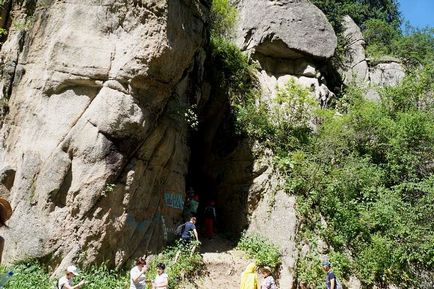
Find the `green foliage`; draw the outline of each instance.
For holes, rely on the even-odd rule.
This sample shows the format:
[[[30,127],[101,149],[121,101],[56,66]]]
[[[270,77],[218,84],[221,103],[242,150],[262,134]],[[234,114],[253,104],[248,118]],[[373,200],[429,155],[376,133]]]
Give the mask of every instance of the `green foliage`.
[[[371,19],[366,22],[364,33],[365,40],[368,44],[367,49],[367,53],[371,58],[378,59],[385,55],[395,56],[400,59],[409,67],[416,67],[421,65],[430,66],[434,63],[434,29],[432,28],[420,29],[408,28],[408,34],[402,35],[400,31],[396,30],[395,26],[383,20],[377,19]]]
[[[281,254],[279,250],[276,246],[272,244],[265,238],[259,235],[253,234],[248,234],[244,233],[241,238],[237,245],[237,249],[244,251],[250,258],[254,258],[258,266],[269,266],[272,268],[276,268],[280,265],[281,261]]]
[[[109,269],[103,265],[101,266],[94,266],[88,269],[81,273],[80,277],[86,280],[86,285],[82,287],[88,289],[113,288],[121,289],[125,288],[128,283],[129,285],[129,274],[126,272],[121,272]]]
[[[432,68],[434,63],[434,28],[428,28],[424,29],[412,29],[405,35],[394,40],[392,44],[392,54],[399,58],[403,60],[406,65],[412,67],[416,67],[422,65],[427,66]]]
[[[363,29],[364,29],[366,21],[373,19],[378,19],[393,24],[396,29],[398,29],[401,22],[401,20],[396,0],[312,0],[313,3],[325,13],[328,19],[337,32],[341,32],[341,23],[343,16],[348,15]]]
[[[49,275],[42,267],[39,263],[35,262],[27,262],[16,265],[10,268],[2,268],[1,272],[6,272],[11,271],[15,273],[8,283],[5,288],[21,289],[34,288],[46,289],[50,289],[54,288],[55,281],[50,280]]]
[[[214,77],[216,78],[215,83],[218,83],[219,87],[230,94],[233,97],[239,97],[252,89],[253,85],[253,79],[252,74],[253,66],[249,64],[247,56],[240,51],[238,47],[223,37],[212,37],[210,43],[210,59],[213,64],[213,68],[215,71]]]
[[[285,86],[279,89],[276,96],[267,102],[259,98],[259,92],[255,91],[245,95],[244,99],[234,99],[233,104],[236,113],[237,121],[237,125],[240,131],[253,139],[259,140],[265,145],[271,148],[280,156],[284,157],[289,150],[300,147],[307,141],[307,137],[311,130],[310,122],[313,118],[316,110],[320,108],[308,89],[298,86],[292,78]]]
[[[55,288],[56,280],[51,280],[50,275],[45,268],[44,268],[36,261],[27,261],[8,268],[2,268],[2,272],[12,271],[15,273],[8,283],[5,288],[16,289],[26,289],[30,288],[47,289]],[[85,288],[90,289],[109,288],[118,289],[125,288],[129,281],[128,276],[129,274],[107,269],[105,266],[93,267],[88,270],[81,272],[80,278],[84,278],[87,282]]]
[[[365,40],[369,45],[367,50],[368,54],[374,57],[378,57],[384,55],[388,55],[392,54],[391,48],[391,44],[396,38],[400,36],[399,32],[394,25],[389,23],[384,20],[375,18],[373,19],[368,19],[365,23],[364,36]]]
[[[212,3],[210,16],[211,20],[211,32],[212,36],[217,37],[228,37],[232,35],[233,29],[235,25],[237,16],[237,12],[236,8],[231,5],[229,0],[213,0]]]
[[[165,271],[169,277],[169,289],[178,288],[182,288],[181,281],[186,279],[189,280],[199,275],[204,265],[201,255],[197,252],[192,253],[193,246],[197,246],[200,244],[196,241],[192,241],[189,245],[184,245],[178,242],[174,246],[168,247],[150,262],[147,274],[148,280],[153,280],[156,275],[156,265],[161,262],[167,266]],[[175,263],[174,261],[177,254],[179,255],[177,260]]]
[[[324,111],[318,117],[320,125],[305,146],[289,154],[288,170],[289,174],[287,186],[288,190],[298,195],[297,202],[298,210],[302,215],[303,229],[313,235],[317,234],[335,249],[329,256],[333,263],[337,259],[339,274],[356,274],[365,285],[380,284],[393,284],[417,287],[423,272],[431,272],[434,268],[434,223],[432,217],[434,190],[433,166],[434,154],[434,120],[432,116],[433,100],[433,69],[428,67],[409,75],[398,87],[383,89],[381,103],[374,103],[363,100],[359,89],[350,89],[339,105],[342,114]],[[313,253],[300,261],[298,270],[303,278],[314,284],[318,274],[317,256]],[[320,226],[319,214],[327,221],[327,227]]]

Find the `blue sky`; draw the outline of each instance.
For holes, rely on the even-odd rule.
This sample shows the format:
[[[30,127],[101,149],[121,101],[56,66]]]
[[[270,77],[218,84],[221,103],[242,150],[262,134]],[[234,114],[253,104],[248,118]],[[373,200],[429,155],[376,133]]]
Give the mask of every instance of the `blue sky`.
[[[421,28],[428,26],[430,27],[434,27],[434,0],[398,0],[400,6],[400,10],[405,19],[409,21],[411,25],[416,27]]]

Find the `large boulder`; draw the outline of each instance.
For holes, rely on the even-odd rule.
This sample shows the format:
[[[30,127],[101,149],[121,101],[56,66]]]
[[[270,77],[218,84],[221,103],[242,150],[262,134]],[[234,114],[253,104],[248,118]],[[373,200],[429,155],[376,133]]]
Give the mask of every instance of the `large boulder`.
[[[6,240],[4,261],[9,262],[35,257],[50,259],[52,264],[63,267],[73,261],[87,264],[106,262],[113,266],[120,266],[132,258],[162,247],[173,230],[182,211],[189,150],[186,142],[187,126],[178,116],[181,108],[188,103],[187,99],[195,94],[193,82],[200,81],[201,75],[197,73],[203,61],[204,21],[207,9],[197,0],[182,1],[172,0],[132,1],[107,0],[33,1],[15,1],[8,14],[26,25],[12,25],[1,51],[1,73],[7,77],[2,77],[1,93],[8,99],[9,112],[0,131],[0,171],[8,171],[8,177],[3,178],[11,190],[10,197],[14,212],[9,222],[10,229],[2,229],[1,234]]]
[[[337,43],[337,39],[334,31],[323,12],[307,0],[242,0],[238,2],[239,18],[236,40],[239,46],[244,50],[249,50],[253,49],[257,52],[277,58],[298,58],[306,56],[322,59],[330,58],[334,54]]]
[[[343,19],[343,29],[344,27],[343,36],[345,39],[345,48],[344,61],[342,69],[343,82],[346,84],[349,84],[354,82],[358,84],[362,84],[366,82],[368,77],[368,70],[369,70],[365,52],[365,41],[362,33],[360,29],[350,16],[346,15]]]
[[[400,60],[392,57],[383,58],[371,63],[370,62],[369,76],[369,80],[371,84],[376,85],[381,87],[394,86],[398,84],[405,76],[405,69]]]

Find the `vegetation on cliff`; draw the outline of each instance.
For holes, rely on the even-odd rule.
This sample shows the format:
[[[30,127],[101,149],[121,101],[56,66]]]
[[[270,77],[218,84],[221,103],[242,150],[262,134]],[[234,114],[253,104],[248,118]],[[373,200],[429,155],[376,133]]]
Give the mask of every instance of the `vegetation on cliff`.
[[[330,245],[338,268],[345,274],[356,274],[364,284],[394,284],[418,287],[423,272],[430,272],[434,267],[434,229],[432,217],[434,194],[433,164],[434,156],[434,137],[433,102],[432,98],[434,74],[431,67],[408,76],[399,87],[383,89],[381,103],[375,103],[364,100],[362,90],[356,88],[348,90],[344,98],[340,101],[338,113],[334,110],[325,110],[317,117],[320,123],[316,132],[309,135],[309,144],[284,156],[289,164],[288,191],[299,195],[298,208],[303,217],[302,236],[315,243],[318,235]],[[310,264],[301,259],[299,270],[305,273],[311,271],[307,278],[313,283],[319,266]],[[321,218],[325,219],[327,225],[321,222]]]
[[[419,65],[425,65],[434,62],[434,28],[417,29],[411,27],[407,24],[404,30],[401,29],[402,19],[399,12],[398,0],[313,0],[312,2],[324,12],[333,26],[338,35],[338,52],[342,53],[345,45],[345,39],[341,37],[342,29],[342,20],[343,16],[348,15],[356,22],[363,32],[367,46],[367,53],[369,57],[376,59],[380,58],[386,55],[400,58],[408,67],[413,67]]]

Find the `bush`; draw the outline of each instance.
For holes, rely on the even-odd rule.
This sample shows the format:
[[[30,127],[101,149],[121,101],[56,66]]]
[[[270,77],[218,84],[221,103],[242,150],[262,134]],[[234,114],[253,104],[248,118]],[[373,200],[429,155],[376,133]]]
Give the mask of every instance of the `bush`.
[[[281,261],[281,254],[279,250],[276,246],[272,244],[265,238],[259,235],[253,234],[248,234],[244,233],[241,238],[237,245],[237,249],[244,251],[250,258],[254,258],[258,266],[269,266],[272,268],[276,268],[280,265]]]
[[[159,263],[163,263],[167,266],[165,271],[169,277],[169,288],[179,288],[181,281],[186,280],[184,279],[190,280],[199,275],[204,266],[202,256],[197,251],[192,254],[191,255],[192,247],[199,244],[195,241],[186,246],[178,242],[173,246],[167,248],[153,259],[152,260],[149,265],[147,275],[148,280],[153,280],[156,275],[156,265]],[[174,261],[177,254],[179,254],[177,261],[175,263]]]
[[[30,288],[47,289],[51,289],[55,288],[57,280],[52,280],[49,273],[41,264],[36,261],[27,261],[8,268],[3,268],[2,272],[14,271],[14,274],[5,288],[16,289],[26,289]],[[91,289],[104,288],[123,289],[129,282],[129,278],[128,273],[121,272],[107,269],[104,265],[99,267],[93,267],[88,270],[82,271],[80,278],[84,278],[87,282],[85,288]]]
[[[267,102],[261,99],[259,91],[254,91],[246,95],[247,97],[243,99],[233,101],[239,131],[273,149],[278,156],[284,158],[289,150],[299,147],[305,143],[311,130],[311,122],[314,117],[314,112],[320,107],[308,90],[298,85],[291,79],[285,86],[279,89],[276,96]]]
[[[320,124],[316,132],[311,134],[309,143],[299,150],[290,153],[288,190],[298,195],[297,204],[305,230],[318,235],[332,247],[332,255],[341,252],[342,274],[355,274],[367,285],[395,284],[399,286],[417,286],[423,276],[422,272],[431,272],[434,268],[433,223],[429,211],[433,209],[432,201],[434,196],[433,168],[434,152],[434,120],[432,116],[432,92],[431,69],[416,72],[405,79],[400,86],[382,91],[382,103],[374,103],[360,99],[360,90],[349,90],[342,115],[322,112]],[[317,261],[313,258],[300,261],[300,271],[307,270],[306,280],[314,280]],[[321,215],[326,220],[327,226],[322,228],[319,221]]]
[[[222,37],[227,38],[231,36],[235,25],[237,16],[237,12],[236,8],[231,5],[229,0],[213,0],[212,3],[210,16],[211,20],[211,32],[212,36],[217,37]]]

